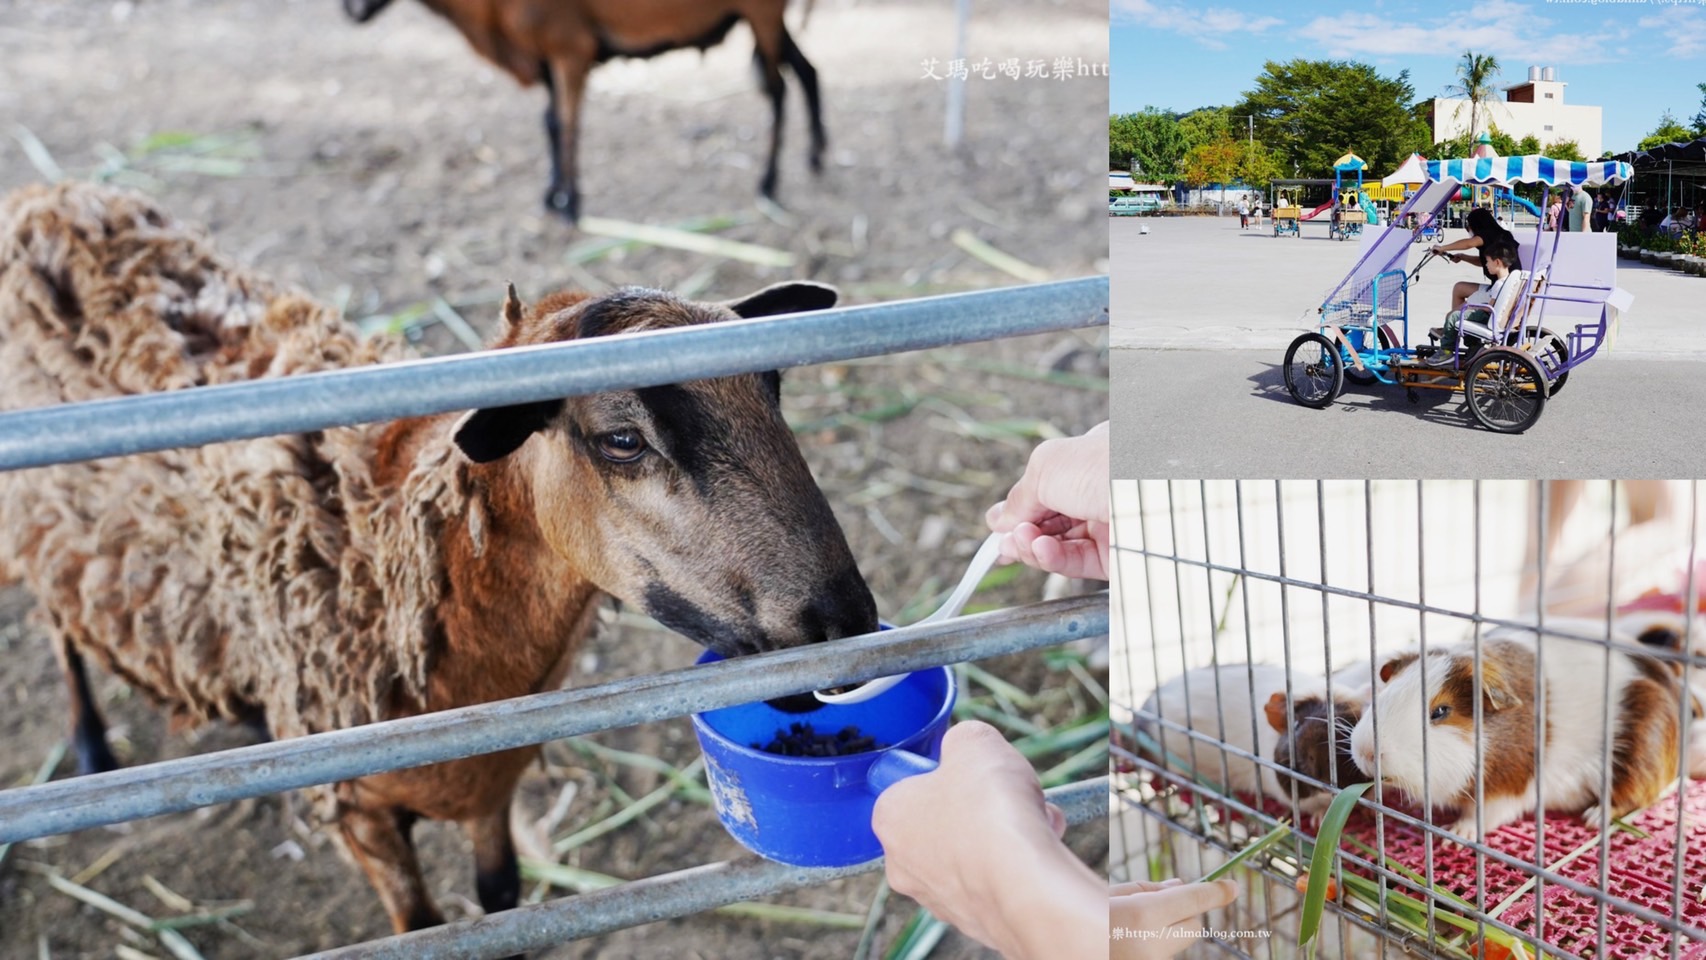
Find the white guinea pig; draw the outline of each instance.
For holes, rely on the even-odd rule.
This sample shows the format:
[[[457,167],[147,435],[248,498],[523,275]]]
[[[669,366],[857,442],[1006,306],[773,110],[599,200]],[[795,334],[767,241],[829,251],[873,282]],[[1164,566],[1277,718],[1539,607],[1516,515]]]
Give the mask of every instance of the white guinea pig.
[[[1607,655],[1602,645],[1561,636],[1507,628],[1486,633],[1482,643],[1481,724],[1483,827],[1487,833],[1535,811],[1535,776],[1543,780],[1546,809],[1580,814],[1593,826],[1651,804],[1674,781],[1678,770],[1679,718],[1684,695],[1672,669],[1654,659],[1613,650],[1609,658],[1613,758],[1606,757],[1604,728]],[[1452,832],[1477,840],[1475,808],[1477,771],[1474,710],[1477,697],[1472,644],[1431,648],[1424,659],[1411,651],[1383,662],[1372,706],[1357,723],[1351,738],[1352,759],[1365,774],[1375,775],[1375,725],[1379,731],[1379,776],[1419,804],[1425,800],[1458,813]],[[1536,770],[1536,699],[1545,697],[1544,768]],[[1548,621],[1549,627],[1594,637],[1594,622]],[[1612,761],[1611,796],[1601,797],[1602,771]],[[1541,644],[1544,673],[1536,690],[1536,650]]]
[[[1190,669],[1166,682],[1148,698],[1137,721],[1139,728],[1156,738],[1158,725],[1148,717],[1157,716],[1199,732],[1200,739],[1174,729],[1160,728],[1159,742],[1175,761],[1161,758],[1168,766],[1188,765],[1198,778],[1236,792],[1264,795],[1289,801],[1290,791],[1282,789],[1271,768],[1218,749],[1212,741],[1222,741],[1231,746],[1271,760],[1281,734],[1266,716],[1267,705],[1277,695],[1282,709],[1287,689],[1286,668],[1280,665],[1239,663]],[[1290,690],[1294,697],[1326,695],[1326,682],[1320,675],[1292,669]]]

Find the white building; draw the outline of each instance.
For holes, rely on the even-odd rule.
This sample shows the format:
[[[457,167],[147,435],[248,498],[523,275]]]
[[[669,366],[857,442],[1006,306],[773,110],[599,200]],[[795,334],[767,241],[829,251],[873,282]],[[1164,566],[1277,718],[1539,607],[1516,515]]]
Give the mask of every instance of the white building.
[[[1526,81],[1505,88],[1506,99],[1483,106],[1478,125],[1483,132],[1493,125],[1516,140],[1532,135],[1543,145],[1560,140],[1574,140],[1585,159],[1599,158],[1602,150],[1602,108],[1598,106],[1566,105],[1564,91],[1565,83],[1557,79],[1556,67],[1530,67]],[[1465,98],[1434,98],[1431,107],[1433,139],[1437,143],[1468,132],[1471,116],[1470,103]]]

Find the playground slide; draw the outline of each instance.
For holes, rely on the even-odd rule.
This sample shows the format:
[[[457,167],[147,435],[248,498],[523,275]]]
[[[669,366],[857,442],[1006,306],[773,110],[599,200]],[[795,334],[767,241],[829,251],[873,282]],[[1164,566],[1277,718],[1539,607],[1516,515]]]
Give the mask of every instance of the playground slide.
[[[1300,214],[1299,220],[1311,220],[1321,215],[1330,211],[1334,205],[1333,201],[1329,201],[1306,213]]]
[[[1522,197],[1513,195],[1511,199],[1532,215],[1538,219],[1543,219],[1542,212],[1533,204]]]

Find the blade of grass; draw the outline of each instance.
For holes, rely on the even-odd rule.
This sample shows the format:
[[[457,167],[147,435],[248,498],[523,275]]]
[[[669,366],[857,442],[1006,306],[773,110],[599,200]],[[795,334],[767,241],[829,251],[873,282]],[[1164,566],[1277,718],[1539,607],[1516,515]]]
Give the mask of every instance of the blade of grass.
[[[1290,823],[1283,821],[1266,834],[1240,851],[1231,858],[1202,877],[1200,882],[1213,882],[1219,880],[1248,859],[1278,843],[1290,834],[1292,830]]]
[[[740,902],[716,908],[715,913],[777,922],[804,923],[840,929],[862,929],[868,919],[864,915],[827,911],[761,902]],[[630,882],[620,878],[581,868],[523,857],[518,860],[523,878],[543,882],[580,893],[606,889]]]
[[[1085,719],[1071,726],[1058,728],[1033,737],[1026,737],[1012,743],[1014,748],[1029,760],[1046,754],[1071,750],[1094,740],[1106,741],[1111,727],[1106,713]]]
[[[570,246],[564,255],[564,261],[570,264],[581,265],[593,262],[615,251],[635,248],[645,245],[641,240],[602,237],[581,241]],[[689,232],[712,232],[743,225],[748,218],[722,214],[687,219],[666,225],[670,229]]]
[[[465,346],[471,351],[480,351],[484,345],[479,335],[469,323],[440,295],[433,300],[432,309],[439,320]]]
[[[903,930],[901,935],[884,955],[884,960],[925,960],[948,930],[948,924],[921,908]]]
[[[861,933],[860,939],[851,960],[868,960],[875,938],[876,933],[884,913],[890,890],[885,876],[881,878],[867,913],[866,923]]]
[[[203,925],[215,924],[249,912],[253,910],[253,902],[244,901],[233,905],[180,916],[156,919],[150,926],[150,933]]]
[[[966,700],[956,703],[954,712],[957,720],[969,717],[984,720],[1007,731],[1032,738],[1046,736],[1047,730],[1021,718],[987,705],[978,700]]]
[[[1106,771],[1109,749],[1107,741],[1104,739],[1090,744],[1075,754],[1039,775],[1042,786],[1048,788],[1061,785],[1068,782],[1079,773],[1091,769]]]
[[[964,228],[957,228],[951,236],[952,242],[958,247],[979,260],[992,267],[1029,283],[1043,283],[1050,278],[1049,272],[998,249]]]
[[[109,897],[70,881],[48,868],[32,864],[31,868],[43,877],[55,890],[111,915],[132,926],[155,935],[163,947],[181,960],[205,960],[189,941],[175,931],[168,929],[154,929],[154,919]]]
[[[1333,859],[1337,851],[1343,829],[1357,801],[1374,784],[1366,783],[1344,788],[1339,792],[1322,818],[1317,831],[1315,847],[1310,866],[1310,878],[1301,913],[1298,944],[1309,944],[1318,931]]]
[[[64,179],[64,173],[46,146],[30,129],[21,124],[13,124],[13,135],[20,145],[26,157],[42,177],[50,182],[57,182]]]
[[[795,257],[786,251],[667,227],[596,217],[582,217],[579,226],[583,232],[663,247],[722,257],[763,266],[785,268],[794,266]]]
[[[1036,705],[1032,696],[1007,681],[993,675],[975,664],[967,662],[963,664],[966,675],[998,696],[1003,697],[1022,709],[1031,710]]]
[[[68,741],[59,741],[49,752],[27,785],[36,785],[46,782],[65,757],[69,745]],[[9,842],[0,845],[0,867],[4,864],[13,844]]]
[[[641,798],[634,800],[609,817],[574,833],[553,844],[553,851],[560,855],[591,840],[622,827],[665,801],[680,788],[673,779]],[[699,757],[680,772],[684,778],[697,774],[703,765],[703,757]]]
[[[609,761],[648,770],[660,774],[676,783],[684,795],[691,799],[704,798],[704,802],[710,802],[711,794],[699,781],[696,776],[685,773],[686,768],[677,769],[669,763],[651,755],[633,753],[585,739],[570,740],[570,745],[575,749]]]

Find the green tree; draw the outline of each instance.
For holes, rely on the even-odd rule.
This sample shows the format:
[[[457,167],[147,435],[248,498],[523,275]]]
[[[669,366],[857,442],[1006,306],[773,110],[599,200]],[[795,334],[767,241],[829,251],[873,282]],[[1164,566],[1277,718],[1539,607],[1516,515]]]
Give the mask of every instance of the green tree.
[[[1169,182],[1178,179],[1180,162],[1189,145],[1176,119],[1171,113],[1150,106],[1140,113],[1110,116],[1109,139],[1109,169],[1125,169],[1135,156],[1139,168],[1133,174],[1147,180]]]
[[[1577,141],[1566,139],[1560,139],[1549,143],[1540,151],[1543,155],[1556,160],[1577,161],[1583,161],[1588,159],[1582,155]]]
[[[1668,109],[1661,116],[1659,127],[1641,140],[1637,147],[1638,150],[1647,150],[1671,142],[1694,140],[1693,131],[1682,125]]]
[[[1519,141],[1517,141],[1513,150],[1514,155],[1523,155],[1544,154],[1551,157],[1551,154],[1544,151],[1538,138],[1531,134],[1524,137]]]
[[[1701,109],[1696,114],[1693,119],[1694,133],[1695,137],[1706,137],[1706,83],[1701,83],[1696,85],[1702,95]]]
[[[1296,59],[1283,63],[1269,61],[1250,92],[1230,112],[1233,116],[1253,115],[1255,138],[1270,147],[1281,169],[1307,176],[1331,176],[1333,162],[1346,152],[1354,152],[1368,162],[1371,172],[1393,169],[1413,152],[1424,149],[1429,141],[1428,125],[1417,117],[1413,107],[1415,92],[1406,70],[1395,77],[1384,77],[1368,64],[1346,61]]]
[[[1500,64],[1495,56],[1478,54],[1466,50],[1457,66],[1458,84],[1448,88],[1448,93],[1468,101],[1470,112],[1469,138],[1473,141],[1480,131],[1480,121],[1489,114],[1488,105],[1498,100],[1494,81],[1500,71]]]
[[[1183,158],[1183,172],[1185,181],[1193,185],[1225,184],[1237,179],[1244,152],[1243,145],[1224,136],[1217,140],[1192,147]]]
[[[1217,107],[1203,107],[1180,116],[1178,122],[1187,144],[1187,149],[1227,139],[1233,139],[1230,108],[1223,106]]]
[[[1273,180],[1283,177],[1285,172],[1274,154],[1261,141],[1237,141],[1239,152],[1239,159],[1236,174],[1239,180],[1252,187],[1266,188]]]

